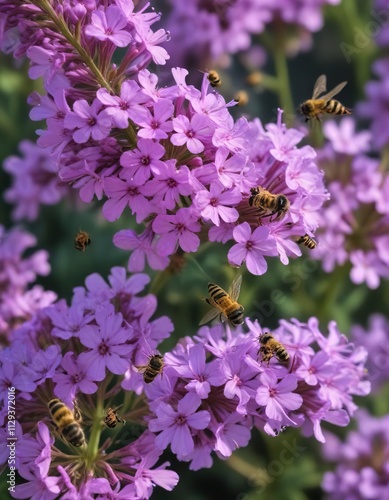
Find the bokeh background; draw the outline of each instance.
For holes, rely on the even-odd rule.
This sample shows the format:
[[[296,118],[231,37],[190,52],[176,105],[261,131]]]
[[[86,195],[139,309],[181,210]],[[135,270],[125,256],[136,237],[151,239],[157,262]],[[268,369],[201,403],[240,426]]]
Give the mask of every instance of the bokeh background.
[[[191,68],[188,82],[197,84],[206,68],[216,68],[224,81],[220,91],[227,100],[232,99],[236,92],[243,89],[249,94],[249,104],[235,109],[236,115],[243,114],[251,118],[257,116],[264,123],[275,121],[277,108],[285,103],[285,96],[259,85],[248,85],[247,78],[254,70],[275,77],[287,69],[287,82],[293,108],[287,111],[287,119],[295,125],[304,121],[293,113],[300,102],[310,97],[315,80],[321,74],[326,73],[330,88],[345,79],[349,82],[338,99],[353,109],[364,96],[364,86],[372,77],[371,64],[380,54],[373,37],[347,62],[341,48],[343,43],[354,45],[356,33],[363,31],[371,18],[372,2],[344,0],[338,5],[325,5],[323,11],[324,27],[316,33],[284,32],[283,36],[290,36],[290,54],[284,53],[284,66],[271,49],[277,42],[280,27],[272,24],[262,34],[252,37],[252,47],[258,47],[256,68],[254,54],[239,53],[214,60],[203,51],[188,51],[185,64]],[[257,499],[300,500],[325,498],[320,486],[323,472],[332,468],[321,456],[320,445],[312,439],[306,440],[296,432],[289,430],[276,439],[256,433],[246,449],[239,450],[226,462],[215,459],[212,469],[191,473],[186,465],[166,455],[181,477],[178,486],[169,494],[158,487],[152,497],[158,499],[214,500],[253,500]],[[269,260],[269,271],[263,276],[257,277],[244,273],[240,302],[245,306],[248,315],[259,320],[264,327],[271,329],[282,319],[297,318],[303,322],[312,316],[318,317],[323,331],[330,320],[335,320],[346,335],[355,323],[366,327],[369,315],[376,313],[388,314],[389,284],[384,280],[376,291],[351,282],[349,276],[350,267],[346,265],[329,274],[323,271],[320,262],[311,259],[308,250],[304,249],[303,256],[284,267],[278,259]],[[101,215],[102,203],[84,204],[75,196],[55,206],[42,206],[38,220],[17,222],[37,237],[37,248],[47,249],[50,255],[51,274],[38,280],[45,289],[55,291],[60,298],[70,299],[74,287],[82,285],[86,276],[94,272],[106,276],[112,266],[126,266],[129,255],[113,246],[112,237],[116,231],[133,226],[133,221],[122,217],[118,223],[108,223]],[[216,244],[202,247],[196,258],[186,258],[181,269],[175,272],[153,273],[150,288],[158,297],[158,315],[167,314],[174,320],[175,334],[161,347],[168,349],[182,336],[195,334],[198,323],[207,308],[200,299],[206,292],[207,282],[211,280],[227,288],[236,273],[225,261],[226,251]],[[41,125],[28,119],[29,108],[26,101],[31,92],[40,89],[40,82],[27,78],[27,64],[2,55],[0,73],[0,163],[10,155],[18,154],[18,143],[23,139],[36,140],[35,129]],[[356,401],[377,416],[389,413],[389,389],[384,386],[379,393]],[[72,239],[80,228],[91,233],[92,243],[87,253],[76,252]],[[12,207],[0,197],[0,223],[8,228],[12,226]],[[173,14],[174,2],[158,1],[158,8],[164,12],[161,25]],[[3,193],[11,186],[11,177],[0,169],[0,186]],[[285,445],[296,450],[288,464],[279,461]],[[341,438],[345,430],[332,428]],[[175,33],[171,28],[171,44],[175,44]],[[298,49],[298,43],[305,43],[305,51]],[[266,476],[272,482],[263,487]],[[161,80],[168,77],[166,71],[161,73]],[[320,129],[314,138],[320,142]],[[360,129],[367,124],[359,121]],[[307,145],[312,140],[312,136],[306,139]]]

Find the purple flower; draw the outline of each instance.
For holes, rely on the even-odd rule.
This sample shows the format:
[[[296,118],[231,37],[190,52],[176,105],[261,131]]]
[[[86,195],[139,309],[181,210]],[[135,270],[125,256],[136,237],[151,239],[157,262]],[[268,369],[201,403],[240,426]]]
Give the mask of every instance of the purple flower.
[[[170,139],[173,145],[179,146],[186,145],[189,151],[194,154],[201,153],[204,149],[203,141],[206,139],[209,134],[209,119],[202,115],[195,114],[190,121],[184,114],[173,119],[173,126],[176,133],[173,134]]]
[[[210,421],[210,416],[209,412],[202,410],[197,412],[202,400],[194,393],[188,393],[177,403],[177,410],[174,410],[171,405],[164,402],[160,403],[156,411],[157,418],[149,421],[149,429],[153,432],[157,432],[162,431],[156,438],[155,442],[158,447],[163,450],[170,444],[173,452],[177,455],[179,459],[183,459],[193,451],[194,445],[192,434],[192,430],[198,430],[205,429],[208,425]]]
[[[193,252],[198,249],[200,242],[199,237],[194,233],[200,231],[200,224],[194,217],[190,209],[184,208],[180,208],[175,215],[158,215],[153,222],[153,229],[155,233],[161,235],[156,247],[158,252],[165,256],[173,254],[178,245],[186,252]]]
[[[155,175],[160,173],[164,170],[165,166],[164,162],[160,160],[165,155],[165,148],[160,144],[148,139],[139,139],[137,143],[137,149],[124,152],[120,159],[120,164],[128,171],[123,175],[132,177],[135,183],[141,186],[149,179],[152,174]]]
[[[181,166],[180,169],[176,169],[176,160],[167,160],[162,166],[159,173],[156,173],[153,180],[151,180],[144,185],[142,191],[147,196],[154,197],[156,204],[164,207],[169,210],[173,210],[176,205],[180,200],[180,196],[187,196],[192,194],[193,189],[190,182],[191,180],[191,175],[189,169],[185,166]]]
[[[111,116],[113,124],[117,127],[123,129],[127,128],[129,124],[129,109],[137,105],[145,102],[148,98],[143,94],[142,94],[139,86],[135,81],[132,80],[128,81],[124,81],[120,90],[120,96],[112,95],[104,88],[98,90],[96,94],[99,101],[106,106],[106,113]]]
[[[147,498],[151,495],[154,484],[160,486],[168,491],[170,491],[177,485],[179,478],[178,474],[172,471],[164,469],[170,464],[167,462],[154,469],[150,469],[156,463],[160,456],[160,452],[157,450],[153,450],[145,455],[137,468],[134,483],[136,491],[140,498]]]
[[[85,27],[85,34],[103,41],[108,40],[118,47],[125,47],[132,41],[132,37],[130,33],[124,29],[127,25],[127,21],[121,9],[114,5],[110,5],[105,11],[97,10],[92,13],[91,19],[91,23]]]
[[[195,203],[200,210],[201,216],[206,220],[211,220],[215,225],[220,226],[220,219],[228,223],[234,222],[238,219],[239,215],[238,211],[234,208],[232,208],[228,205],[237,205],[243,196],[236,190],[225,190],[223,186],[218,183],[213,183],[210,187],[210,191],[206,190],[202,190],[197,193],[195,199]]]
[[[61,362],[62,373],[56,373],[53,377],[53,381],[56,385],[53,393],[70,407],[71,405],[78,391],[79,391],[85,394],[92,394],[96,392],[98,387],[89,377],[87,373],[88,369],[88,366],[82,362],[82,358],[76,358],[73,352],[67,352]]]
[[[72,129],[78,128],[73,134],[73,138],[76,143],[86,143],[90,137],[95,140],[101,140],[107,137],[110,133],[112,120],[107,110],[103,110],[103,104],[97,99],[95,99],[90,106],[84,98],[75,102],[73,106],[73,112],[69,112],[65,117],[64,124],[65,128]]]
[[[267,263],[262,255],[276,255],[276,245],[274,240],[268,238],[269,234],[269,229],[265,227],[258,227],[252,233],[248,222],[238,225],[233,231],[233,235],[234,239],[237,243],[228,251],[228,259],[231,265],[239,267],[245,260],[248,269],[252,274],[259,275],[264,274],[267,269]]]
[[[326,138],[330,140],[334,151],[338,153],[343,153],[351,156],[362,153],[368,152],[372,135],[369,131],[364,131],[357,134],[355,130],[355,120],[350,117],[345,117],[339,123],[339,124],[334,121],[328,121],[324,124],[323,129]]]
[[[241,424],[242,420],[241,415],[235,414],[231,414],[224,422],[219,425],[215,433],[216,438],[215,447],[215,451],[219,452],[223,457],[227,457],[231,456],[233,451],[238,448],[247,446],[251,437],[251,433],[249,428]]]
[[[111,308],[99,308],[96,312],[96,318],[97,326],[90,325],[84,326],[80,333],[80,340],[82,344],[90,349],[88,352],[82,352],[79,357],[80,362],[87,366],[87,374],[92,380],[99,381],[103,380],[106,372],[106,368],[115,374],[121,374],[125,373],[129,366],[128,356],[134,347],[126,343],[132,336],[133,332],[132,326],[122,327],[123,319],[121,314],[114,314]]]
[[[263,387],[258,387],[255,401],[261,406],[265,406],[265,413],[271,420],[280,421],[285,425],[289,425],[294,423],[292,419],[287,414],[285,410],[297,410],[302,405],[303,399],[300,395],[293,392],[297,387],[297,379],[295,375],[291,374],[284,377],[279,383],[275,374],[271,371],[265,371],[260,377]]]
[[[334,435],[330,434],[323,449],[324,458],[328,461],[335,462],[335,467],[333,471],[324,473],[322,487],[334,500],[351,499],[375,499],[389,497],[389,473],[387,459],[387,452],[389,444],[389,436],[388,432],[389,420],[387,415],[379,418],[370,415],[365,411],[359,411],[357,415],[358,429],[348,432],[346,439],[341,440]]]
[[[138,133],[138,137],[146,139],[152,139],[159,140],[168,138],[168,132],[172,132],[173,126],[172,121],[169,119],[173,116],[174,106],[168,99],[162,99],[156,102],[155,102],[153,107],[154,115],[147,108],[138,106],[129,110],[129,115],[134,122],[141,127]]]
[[[150,267],[155,270],[163,270],[169,265],[169,257],[158,254],[154,240],[154,234],[151,228],[147,228],[142,234],[138,235],[132,229],[122,230],[115,234],[113,240],[114,244],[119,248],[126,250],[133,250],[129,260],[128,267],[129,271],[134,272],[139,272],[143,271],[147,260]]]

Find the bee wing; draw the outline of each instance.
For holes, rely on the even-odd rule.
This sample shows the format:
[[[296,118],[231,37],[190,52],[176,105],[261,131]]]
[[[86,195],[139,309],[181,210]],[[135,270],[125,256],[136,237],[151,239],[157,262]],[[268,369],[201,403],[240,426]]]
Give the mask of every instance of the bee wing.
[[[134,367],[139,371],[137,372],[142,373],[147,369],[148,365],[139,365],[137,366]]]
[[[220,312],[217,308],[213,307],[210,311],[207,312],[200,322],[199,325],[200,326],[205,324],[216,318],[220,313]]]
[[[334,97],[336,95],[344,88],[347,83],[347,81],[344,81],[336,86],[336,87],[326,94],[320,97],[320,99],[322,99],[326,101],[328,101]]]
[[[242,280],[242,275],[238,275],[233,281],[230,288],[229,293],[230,296],[232,300],[237,301],[238,297],[239,297]]]
[[[313,91],[312,99],[314,99],[318,98],[319,95],[325,92],[326,92],[326,75],[322,74],[324,75],[320,75],[315,83]]]

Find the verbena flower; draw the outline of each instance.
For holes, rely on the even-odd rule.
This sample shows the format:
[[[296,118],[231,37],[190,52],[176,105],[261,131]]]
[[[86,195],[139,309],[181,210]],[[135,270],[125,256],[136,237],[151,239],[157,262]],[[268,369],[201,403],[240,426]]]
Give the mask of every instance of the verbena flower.
[[[186,335],[170,352],[164,354],[163,375],[157,375],[151,383],[146,383],[139,369],[156,352],[161,341],[171,333],[173,326],[168,317],[151,320],[158,303],[153,295],[140,295],[149,281],[147,275],[139,274],[128,277],[123,268],[113,268],[107,282],[96,273],[86,278],[85,287],[76,287],[71,306],[62,301],[41,309],[22,325],[13,329],[11,343],[0,354],[1,399],[5,399],[9,385],[17,388],[17,419],[21,427],[18,443],[19,457],[18,472],[26,482],[17,487],[16,496],[23,498],[28,485],[42,496],[59,495],[75,499],[91,490],[103,496],[113,493],[123,497],[136,494],[141,498],[149,498],[155,484],[170,490],[177,484],[178,474],[166,469],[167,463],[154,467],[168,445],[179,460],[188,461],[192,470],[212,465],[212,452],[225,459],[236,449],[248,445],[253,427],[275,437],[284,426],[300,427],[305,435],[313,435],[321,442],[325,442],[321,427],[324,420],[344,427],[357,408],[353,395],[366,395],[370,389],[365,370],[366,351],[363,347],[355,348],[338,330],[334,322],[330,323],[328,338],[321,333],[316,318],[311,318],[308,323],[282,321],[273,334],[289,352],[289,364],[281,363],[275,358],[265,362],[260,358],[258,337],[263,331],[257,322],[246,321],[247,326],[231,330],[229,326],[202,327],[193,339]],[[87,445],[76,448],[57,432],[49,414],[47,402],[57,396],[72,410],[77,401],[77,410],[83,417],[82,425]],[[127,422],[113,440],[103,422],[106,409],[121,403],[120,414]]]
[[[356,133],[354,119],[347,117],[338,125],[328,121],[324,126],[324,134],[329,140],[319,155],[320,165],[325,172],[331,199],[325,204],[318,221],[320,228],[318,235],[319,246],[311,253],[322,260],[324,271],[331,272],[336,267],[351,263],[350,278],[356,284],[364,283],[371,288],[378,288],[381,279],[389,277],[388,254],[386,243],[389,229],[389,207],[387,203],[387,186],[389,186],[389,176],[382,166],[385,160],[368,156],[372,134],[366,131]]]
[[[389,420],[388,415],[380,418],[371,415],[365,410],[360,410],[355,414],[358,425],[357,430],[349,431],[345,439],[341,441],[338,437],[330,434],[323,449],[323,453],[326,460],[335,463],[335,469],[331,472],[325,472],[322,482],[322,489],[329,494],[329,498],[336,500],[344,499],[357,500],[379,498],[386,498],[389,493],[389,473],[387,459],[389,451]]]
[[[167,84],[159,89],[158,77],[147,69],[150,60],[164,65],[169,55],[159,45],[170,37],[162,28],[154,33],[151,27],[161,16],[133,6],[133,2],[98,2],[79,7],[75,13],[68,4],[27,4],[18,0],[0,4],[0,15],[4,23],[3,40],[16,33],[15,43],[10,49],[16,57],[30,57],[34,78],[42,75],[46,95],[40,96],[35,93],[30,97],[32,119],[46,119],[46,129],[39,131],[38,143],[46,154],[51,154],[61,180],[76,189],[84,202],[105,198],[102,215],[109,221],[119,220],[128,210],[146,232],[137,231],[136,242],[131,232],[121,234],[113,239],[123,248],[136,250],[136,258],[130,258],[130,269],[143,270],[145,263],[160,270],[176,252],[196,252],[202,243],[218,241],[233,246],[236,242],[234,228],[248,223],[253,235],[261,225],[268,229],[262,245],[255,247],[260,266],[249,265],[249,271],[259,275],[266,271],[264,256],[279,254],[283,263],[301,254],[295,239],[304,234],[313,235],[318,226],[318,211],[327,197],[321,174],[316,165],[314,150],[307,146],[297,148],[304,135],[300,131],[286,128],[279,110],[277,124],[269,124],[264,128],[258,119],[249,122],[246,118],[232,119],[229,109],[236,101],[226,103],[223,97],[211,89],[206,74],[200,90],[186,83],[187,70],[176,67],[166,74]],[[260,217],[258,209],[249,206],[250,190],[260,185],[275,194],[284,194],[290,200],[290,209],[282,221],[275,221],[269,216]],[[120,64],[115,63],[118,47],[125,48]],[[243,263],[244,257],[236,259],[235,266]],[[155,248],[160,258],[153,258]],[[270,246],[278,249],[269,253]]]
[[[193,67],[204,67],[204,61],[213,61],[238,52],[247,51],[252,47],[252,37],[261,33],[272,30],[273,23],[292,25],[300,38],[299,43],[301,50],[309,45],[310,33],[320,30],[323,24],[322,8],[327,4],[337,5],[340,0],[331,0],[297,1],[281,0],[275,3],[264,0],[237,0],[232,2],[228,0],[194,0],[189,5],[183,0],[171,0],[172,8],[167,20],[167,24],[172,36],[178,43],[169,50],[174,64],[183,65],[192,62]],[[291,51],[296,49],[296,38],[291,44]]]
[[[39,214],[41,205],[53,205],[58,203],[62,198],[69,197],[71,193],[68,186],[58,178],[56,166],[48,150],[41,148],[30,141],[24,140],[19,145],[21,156],[11,156],[6,159],[3,164],[4,170],[12,176],[12,186],[5,191],[4,196],[5,201],[15,206],[12,215],[13,220],[17,221],[22,219],[31,220],[36,220]]]
[[[389,367],[389,321],[382,315],[378,314],[374,314],[369,317],[368,324],[366,329],[359,325],[354,325],[351,329],[351,338],[357,345],[365,348],[368,353],[368,358],[366,364],[367,374],[368,378],[372,385],[373,392],[377,392],[388,379]]]
[[[36,237],[18,228],[13,228],[8,231],[0,224],[0,334],[6,338],[15,326],[23,323],[32,317],[36,311],[51,304],[56,298],[56,293],[49,291],[44,291],[40,285],[31,286],[39,275],[47,275],[50,271],[50,266],[48,262],[48,253],[43,250],[37,251],[28,257],[23,257],[24,252],[36,244]]]

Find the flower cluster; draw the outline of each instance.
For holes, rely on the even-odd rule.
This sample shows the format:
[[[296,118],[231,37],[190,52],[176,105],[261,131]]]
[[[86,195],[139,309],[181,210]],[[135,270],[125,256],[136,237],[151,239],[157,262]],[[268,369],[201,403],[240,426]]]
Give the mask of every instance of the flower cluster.
[[[11,344],[0,353],[1,401],[6,400],[8,387],[14,387],[17,395],[18,446],[17,463],[18,473],[28,482],[16,487],[16,498],[33,498],[32,492],[45,498],[53,498],[61,493],[63,498],[89,498],[93,494],[99,494],[99,498],[107,498],[111,495],[119,495],[123,498],[149,498],[153,488],[157,484],[169,490],[177,483],[178,477],[176,473],[166,470],[167,463],[154,467],[162,452],[155,445],[155,436],[146,428],[143,419],[148,410],[143,397],[122,397],[123,405],[122,413],[128,423],[122,433],[113,435],[104,425],[104,415],[108,407],[115,407],[114,398],[123,395],[123,387],[129,385],[138,395],[142,392],[144,381],[136,366],[143,365],[158,343],[169,335],[174,328],[167,316],[150,320],[156,308],[156,298],[152,295],[138,296],[149,281],[148,275],[138,274],[128,278],[124,268],[113,268],[107,284],[97,273],[86,279],[86,288],[80,287],[75,289],[70,307],[62,300],[49,307],[41,309],[35,316],[14,331]],[[76,395],[89,446],[73,447],[66,441],[66,433],[60,434],[49,417],[48,402],[55,397],[72,409]],[[4,438],[1,456],[5,461],[7,456]]]
[[[48,262],[48,253],[42,249],[23,259],[23,254],[27,249],[36,245],[36,237],[18,228],[14,228],[8,231],[0,224],[0,336],[6,339],[14,328],[30,318],[38,310],[51,304],[56,298],[54,292],[46,291],[39,285],[34,285],[29,288],[30,284],[36,280],[37,275],[46,276],[50,271],[50,266]]]
[[[5,171],[12,175],[13,179],[12,186],[4,193],[4,199],[15,206],[12,216],[14,221],[23,219],[32,220],[36,220],[38,216],[41,205],[52,205],[57,203],[64,197],[69,196],[70,193],[67,185],[60,181],[55,163],[53,161],[49,151],[40,147],[28,140],[24,140],[18,146],[23,157],[15,156],[11,156],[6,159],[3,166]]]
[[[386,90],[389,84],[389,59],[386,58],[375,61],[372,66],[373,72],[378,76],[379,80],[373,80],[368,82],[365,87],[366,101],[359,104],[357,108],[358,115],[369,120],[372,134],[372,141],[375,148],[379,150],[389,143],[389,133],[387,125],[389,117],[387,111],[389,104],[387,92]]]
[[[372,391],[375,392],[379,390],[383,384],[387,382],[389,377],[389,320],[380,314],[374,314],[369,317],[367,330],[358,325],[354,325],[351,329],[351,338],[357,345],[362,346],[368,351],[368,359],[366,365],[368,373],[368,378],[372,385]]]
[[[42,309],[30,320],[14,330],[11,345],[0,353],[1,399],[6,398],[6,388],[12,386],[17,390],[18,450],[18,472],[28,482],[16,487],[17,498],[28,498],[27,492],[45,495],[62,494],[74,499],[92,492],[104,498],[114,494],[127,498],[149,498],[154,485],[170,490],[177,484],[178,475],[166,469],[167,463],[154,467],[163,451],[169,445],[179,460],[190,461],[191,470],[211,466],[213,450],[222,458],[230,456],[234,449],[248,444],[253,426],[275,436],[286,427],[301,427],[304,435],[314,435],[320,442],[324,442],[321,425],[324,420],[344,427],[356,408],[352,395],[367,395],[370,383],[364,380],[366,351],[347,342],[334,323],[329,324],[329,337],[322,336],[315,318],[306,323],[282,321],[273,336],[288,350],[290,361],[282,364],[275,358],[264,362],[258,354],[258,336],[263,333],[257,322],[247,321],[249,332],[220,325],[201,328],[193,340],[185,336],[171,352],[164,354],[163,374],[155,373],[150,382],[140,371],[155,354],[159,343],[171,333],[173,326],[169,318],[150,319],[156,309],[156,298],[152,295],[139,296],[150,279],[144,273],[127,277],[124,268],[113,268],[107,284],[98,273],[86,278],[86,287],[76,287],[70,307],[63,301]],[[51,420],[47,404],[55,396],[75,411],[83,416],[82,427],[87,444],[77,447],[71,446]],[[127,423],[109,431],[104,424],[105,411],[120,401],[120,415]]]
[[[344,265],[347,261],[351,262],[350,278],[356,285],[365,282],[369,288],[377,288],[381,278],[389,278],[389,255],[388,251],[389,235],[389,206],[388,202],[389,176],[385,170],[384,159],[380,160],[366,155],[369,150],[371,135],[368,131],[356,133],[354,119],[347,117],[338,125],[334,122],[327,122],[324,126],[324,133],[329,141],[319,155],[319,162],[325,173],[331,198],[322,211],[319,223],[321,230],[318,236],[319,244],[313,255],[323,260],[323,269],[329,273],[338,265]]]
[[[214,61],[223,56],[247,50],[252,46],[251,36],[260,34],[273,23],[294,25],[302,39],[300,43],[306,46],[309,33],[320,30],[323,24],[322,9],[325,4],[338,4],[340,0],[283,0],[276,2],[270,2],[266,0],[215,0],[197,0],[191,1],[189,6],[185,0],[170,0],[172,7],[167,23],[173,38],[179,42],[169,51],[175,64],[182,64],[195,58],[203,63],[210,59]]]
[[[358,429],[348,433],[346,440],[341,440],[333,435],[328,435],[323,451],[326,459],[337,464],[334,472],[325,472],[322,483],[322,487],[330,496],[331,500],[341,500],[346,498],[350,500],[361,500],[387,498],[389,494],[389,472],[388,467],[389,441],[389,419],[387,415],[381,418],[373,417],[366,411],[359,410],[355,415],[358,422]]]
[[[220,458],[228,458],[236,448],[246,446],[250,439],[250,432],[253,426],[275,437],[287,427],[301,427],[304,434],[308,436],[314,435],[319,442],[325,441],[321,426],[323,421],[342,426],[346,426],[357,407],[352,400],[352,394],[366,395],[370,389],[370,383],[364,380],[364,364],[366,360],[365,348],[355,348],[338,330],[335,323],[330,323],[328,338],[321,335],[316,318],[311,318],[308,323],[281,321],[278,329],[273,332],[276,339],[281,342],[290,356],[289,363],[281,363],[274,357],[268,362],[260,360],[258,338],[263,332],[257,322],[253,323],[247,318],[248,334],[241,329],[225,330],[224,326],[203,327],[193,339],[186,337],[170,352],[165,355],[164,376],[145,389],[151,410],[156,416],[149,420],[149,429],[157,434],[156,445],[164,450],[169,445],[179,460],[190,461],[190,468],[194,470],[212,465],[211,453],[215,451]]]
[[[153,34],[150,27],[160,16],[132,9],[132,2],[117,1],[106,8],[105,2],[98,2],[95,10],[64,11],[64,15],[55,12],[56,4],[50,9],[19,4],[12,16],[5,16],[5,41],[13,35],[15,55],[26,54],[31,60],[30,77],[43,76],[47,95],[33,97],[32,119],[47,119],[47,129],[39,131],[38,144],[54,154],[61,180],[79,190],[81,199],[86,202],[108,196],[102,211],[108,221],[118,220],[129,207],[137,222],[146,224],[145,232],[138,234],[132,230],[123,230],[115,236],[114,243],[121,248],[134,251],[129,263],[130,272],[142,271],[146,261],[155,269],[164,269],[175,251],[195,252],[202,241],[234,242],[228,256],[231,265],[239,266],[245,261],[252,274],[262,274],[268,269],[264,257],[279,255],[285,265],[289,256],[301,255],[295,240],[302,235],[311,234],[317,229],[318,211],[327,197],[321,174],[314,161],[316,154],[310,146],[296,147],[305,134],[283,125],[280,110],[277,123],[263,127],[258,118],[250,122],[242,117],[235,122],[227,109],[235,102],[226,103],[222,96],[211,90],[205,75],[201,90],[186,84],[187,71],[179,68],[171,70],[175,85],[158,88],[158,77],[145,68],[151,58],[162,65],[169,55],[156,44],[166,40],[167,35],[162,29]],[[290,210],[282,220],[268,215],[261,217],[257,208],[249,205],[250,189],[261,185],[274,194],[284,194],[290,200]],[[116,47],[129,46],[119,67],[112,60]],[[20,31],[27,8],[30,13],[27,30]],[[83,37],[73,39],[76,27]],[[100,47],[99,57],[92,57]]]

